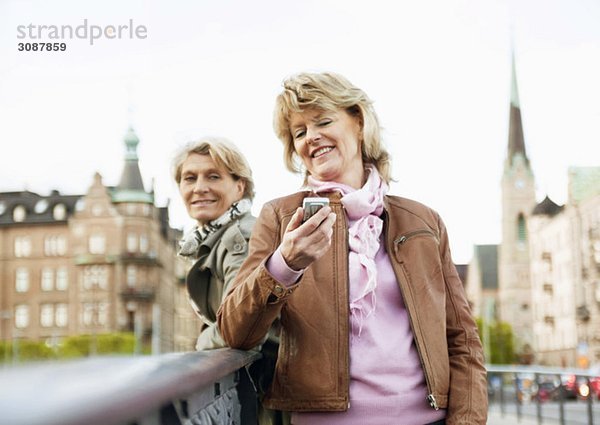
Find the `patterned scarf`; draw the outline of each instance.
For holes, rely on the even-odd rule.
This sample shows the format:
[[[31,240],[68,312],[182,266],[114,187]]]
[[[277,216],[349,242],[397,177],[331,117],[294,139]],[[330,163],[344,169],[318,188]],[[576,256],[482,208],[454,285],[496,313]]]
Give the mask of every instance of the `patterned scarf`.
[[[380,237],[383,227],[383,221],[379,217],[383,211],[383,199],[388,190],[388,186],[381,178],[375,167],[369,164],[365,168],[369,174],[365,185],[358,190],[343,184],[335,182],[323,182],[308,176],[308,186],[317,193],[324,192],[338,191],[343,195],[341,201],[346,211],[350,223],[349,232],[349,250],[350,312],[358,326],[358,336],[360,336],[364,319],[375,312],[376,306],[377,269],[375,263],[375,258],[380,246]]]
[[[216,219],[210,222],[205,224],[201,227],[196,227],[189,231],[179,242],[180,249],[178,255],[195,259],[199,258],[199,252],[201,244],[206,240],[208,236],[214,233],[219,229],[242,216],[251,209],[252,203],[249,199],[244,198],[239,201],[232,204],[230,208],[226,212]]]

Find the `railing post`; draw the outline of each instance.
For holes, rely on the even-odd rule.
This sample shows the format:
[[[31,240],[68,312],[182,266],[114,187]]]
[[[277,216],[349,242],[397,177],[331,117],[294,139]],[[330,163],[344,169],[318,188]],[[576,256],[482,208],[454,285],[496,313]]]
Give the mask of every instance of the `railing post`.
[[[558,374],[560,375],[557,375],[559,380],[559,420],[561,425],[565,425],[565,417],[564,406],[565,392],[564,388],[562,384],[562,375]]]
[[[501,416],[504,417],[506,412],[505,409],[505,402],[504,385],[506,374],[507,373],[503,372],[501,374],[500,396],[500,406]]]
[[[588,425],[593,425],[594,420],[593,419],[593,394],[590,377],[588,375],[586,378],[586,383],[588,387],[587,406]]]
[[[512,373],[514,377],[515,393],[515,398],[516,404],[515,402],[517,417],[517,418],[520,423],[522,417],[521,404],[522,402],[520,397],[519,399],[519,379],[520,379],[517,372]]]
[[[536,403],[536,412],[538,425],[542,425],[543,421],[542,422],[541,402],[541,398],[539,393],[540,385],[540,374],[535,372],[534,377],[534,381],[537,388],[536,395],[535,393]]]

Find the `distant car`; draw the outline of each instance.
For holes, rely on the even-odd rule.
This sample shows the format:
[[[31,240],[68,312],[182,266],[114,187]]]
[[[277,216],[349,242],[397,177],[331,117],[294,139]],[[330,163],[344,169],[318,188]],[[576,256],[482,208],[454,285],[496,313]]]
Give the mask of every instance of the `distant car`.
[[[579,381],[578,379],[578,397],[582,399],[586,399],[590,396],[597,399],[600,399],[600,377],[591,377],[588,384],[587,378],[583,378]]]
[[[555,378],[546,378],[542,377],[539,382],[536,397],[539,401],[543,402],[548,401],[552,401],[558,399],[559,395],[560,387],[560,381]]]
[[[600,376],[597,376],[590,379],[590,387],[591,393],[595,396],[597,400],[600,400]]]
[[[579,388],[577,376],[571,374],[569,375],[563,375],[561,378],[560,395],[564,399],[577,399],[579,394]]]

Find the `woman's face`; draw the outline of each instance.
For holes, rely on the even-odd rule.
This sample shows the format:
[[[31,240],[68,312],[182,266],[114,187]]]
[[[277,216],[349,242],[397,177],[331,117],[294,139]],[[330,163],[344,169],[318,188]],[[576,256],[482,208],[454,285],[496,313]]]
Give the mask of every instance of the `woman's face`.
[[[179,189],[189,215],[197,221],[200,226],[217,218],[227,211],[232,204],[242,198],[246,183],[242,180],[235,180],[228,171],[214,162],[210,155],[203,155],[195,153],[191,153],[182,164],[181,177]]]
[[[358,118],[352,116],[344,110],[326,111],[314,109],[298,113],[293,113],[290,117],[290,129],[295,151],[301,159],[309,174],[320,181],[333,181],[345,184],[355,188],[362,188],[364,174],[361,147],[362,129]]]

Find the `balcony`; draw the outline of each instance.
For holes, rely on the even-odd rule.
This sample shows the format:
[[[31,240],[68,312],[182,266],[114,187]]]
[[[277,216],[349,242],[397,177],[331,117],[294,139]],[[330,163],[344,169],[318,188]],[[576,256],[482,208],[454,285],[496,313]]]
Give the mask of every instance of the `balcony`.
[[[152,288],[136,288],[130,287],[132,288],[126,288],[120,292],[120,294],[124,301],[135,301],[150,302],[154,300],[155,296],[155,290]]]
[[[75,256],[75,265],[85,265],[106,264],[112,264],[117,261],[117,257],[113,255],[95,254],[80,254]]]
[[[162,265],[158,260],[157,256],[155,252],[144,253],[134,252],[126,252],[118,256],[118,260],[123,263],[128,264],[137,264],[155,266],[160,266]]]

